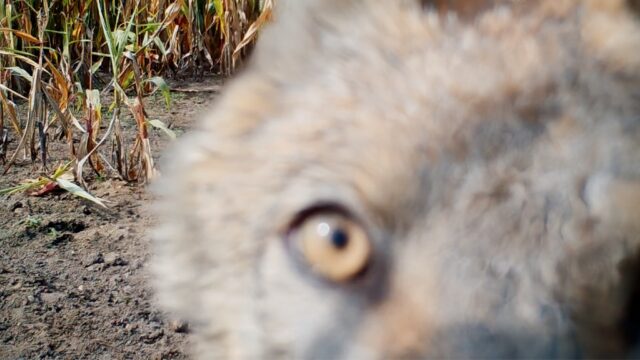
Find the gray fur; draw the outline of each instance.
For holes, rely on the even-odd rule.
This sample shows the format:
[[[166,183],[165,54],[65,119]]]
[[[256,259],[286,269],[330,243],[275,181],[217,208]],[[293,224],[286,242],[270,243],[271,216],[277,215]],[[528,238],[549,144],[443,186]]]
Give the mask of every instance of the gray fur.
[[[195,324],[195,355],[200,358],[317,358],[462,357],[475,358],[623,356],[635,347],[622,328],[635,278],[620,267],[637,257],[640,231],[640,22],[622,0],[493,1],[490,7],[460,17],[455,11],[465,1],[453,1],[450,11],[419,7],[416,1],[335,0],[300,2],[292,1],[261,38],[254,59],[193,131],[168,152],[163,178],[156,184],[161,225],[155,232],[157,254],[154,267],[160,300],[167,309]],[[375,244],[373,267],[363,284],[327,285],[297,265],[286,248],[282,230],[302,210],[324,200],[342,204],[361,219]]]

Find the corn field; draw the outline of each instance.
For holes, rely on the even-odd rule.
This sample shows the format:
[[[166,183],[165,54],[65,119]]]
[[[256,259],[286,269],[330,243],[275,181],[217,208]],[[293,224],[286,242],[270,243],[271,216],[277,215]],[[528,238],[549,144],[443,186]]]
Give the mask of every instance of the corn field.
[[[146,181],[154,176],[155,168],[149,141],[149,125],[172,134],[164,123],[149,120],[145,112],[144,97],[159,90],[169,107],[171,96],[165,78],[172,76],[202,77],[204,73],[231,74],[248,52],[259,29],[271,16],[272,0],[156,0],[146,1],[82,0],[0,0],[0,173],[6,174],[16,162],[26,160],[38,165],[40,178],[3,192],[58,186],[79,195],[90,197],[82,188],[86,188],[87,171],[99,176],[115,176],[127,181]],[[54,166],[48,163],[48,148],[51,141],[63,141],[68,149],[68,162]],[[128,111],[134,117],[137,133],[134,141],[125,144],[122,134],[122,111]],[[27,107],[26,116],[19,116],[17,109],[21,105]],[[8,146],[9,138],[16,139],[17,146]],[[103,104],[105,93],[109,101]]]

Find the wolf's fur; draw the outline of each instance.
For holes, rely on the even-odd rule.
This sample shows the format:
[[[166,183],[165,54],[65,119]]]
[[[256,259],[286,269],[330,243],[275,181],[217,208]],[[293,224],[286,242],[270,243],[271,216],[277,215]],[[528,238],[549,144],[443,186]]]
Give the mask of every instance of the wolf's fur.
[[[361,358],[366,357],[556,357],[628,355],[636,343],[634,296],[640,237],[640,24],[637,1],[607,0],[467,1],[283,0],[275,24],[264,32],[249,68],[230,85],[213,110],[169,154],[164,177],[157,185],[162,226],[156,231],[157,256],[155,264],[160,299],[168,309],[194,323],[196,355],[202,358],[229,357]],[[285,227],[300,210],[323,201],[337,202],[359,216],[376,242],[374,262],[379,268],[364,285],[327,285],[293,265],[281,235]]]

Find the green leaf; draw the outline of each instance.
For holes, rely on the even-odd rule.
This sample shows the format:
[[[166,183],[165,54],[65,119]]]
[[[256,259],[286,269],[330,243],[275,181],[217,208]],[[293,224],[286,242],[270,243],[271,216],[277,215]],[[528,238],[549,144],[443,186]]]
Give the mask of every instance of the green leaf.
[[[42,186],[47,180],[34,180],[26,182],[26,183],[11,187],[3,189],[0,189],[0,195],[11,195],[16,193],[25,191],[38,187]]]
[[[25,70],[19,67],[8,67],[5,69],[9,69],[14,74],[23,78],[29,82],[32,82],[32,76]]]
[[[112,71],[117,77],[118,71],[118,61],[120,58],[119,54],[117,54],[116,49],[114,43],[113,33],[107,20],[106,19],[106,15],[104,7],[105,3],[104,4],[105,0],[99,0],[96,2],[98,9],[98,11],[100,22],[105,40],[109,51],[110,57],[112,64]]]
[[[163,56],[165,56],[167,55],[167,51],[162,40],[158,37],[154,37],[153,40],[154,43],[157,47]]]
[[[101,66],[104,59],[104,57],[101,57],[99,60],[93,63],[90,70],[91,74],[95,74],[95,73],[100,67]]]
[[[93,202],[98,205],[103,206],[101,207],[108,208],[103,202],[104,200],[94,196],[89,193],[83,189],[79,186],[72,182],[61,178],[54,179],[58,185],[63,189],[69,192],[75,196],[77,196]]]
[[[154,92],[158,90],[159,89],[164,97],[166,106],[168,108],[170,108],[171,102],[171,95],[169,86],[167,84],[163,78],[159,76],[155,76],[144,81],[148,82],[152,82],[156,87],[155,91]]]
[[[175,139],[177,137],[174,131],[168,128],[166,124],[159,120],[155,119],[153,120],[148,120],[147,123],[154,127],[159,129],[165,132],[170,138]]]
[[[35,67],[38,66],[36,62],[30,59],[29,57],[34,57],[34,55],[28,52],[16,49],[6,48],[1,48],[0,50],[0,54],[2,54],[18,58],[19,59],[26,62],[30,65]]]
[[[217,16],[220,23],[220,28],[222,32],[225,39],[228,38],[228,34],[226,32],[226,28],[224,14],[224,10],[223,1],[221,0],[214,0],[213,2],[215,7],[216,13]]]

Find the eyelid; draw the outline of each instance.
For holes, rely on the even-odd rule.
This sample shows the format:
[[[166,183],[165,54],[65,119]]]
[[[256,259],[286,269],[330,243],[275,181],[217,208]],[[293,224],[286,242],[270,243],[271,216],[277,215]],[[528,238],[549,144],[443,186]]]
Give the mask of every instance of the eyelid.
[[[358,217],[354,216],[352,212],[336,202],[330,201],[322,201],[304,209],[296,214],[291,221],[287,224],[283,235],[287,237],[306,220],[313,215],[323,213],[331,213],[349,218],[357,223],[361,224]]]

